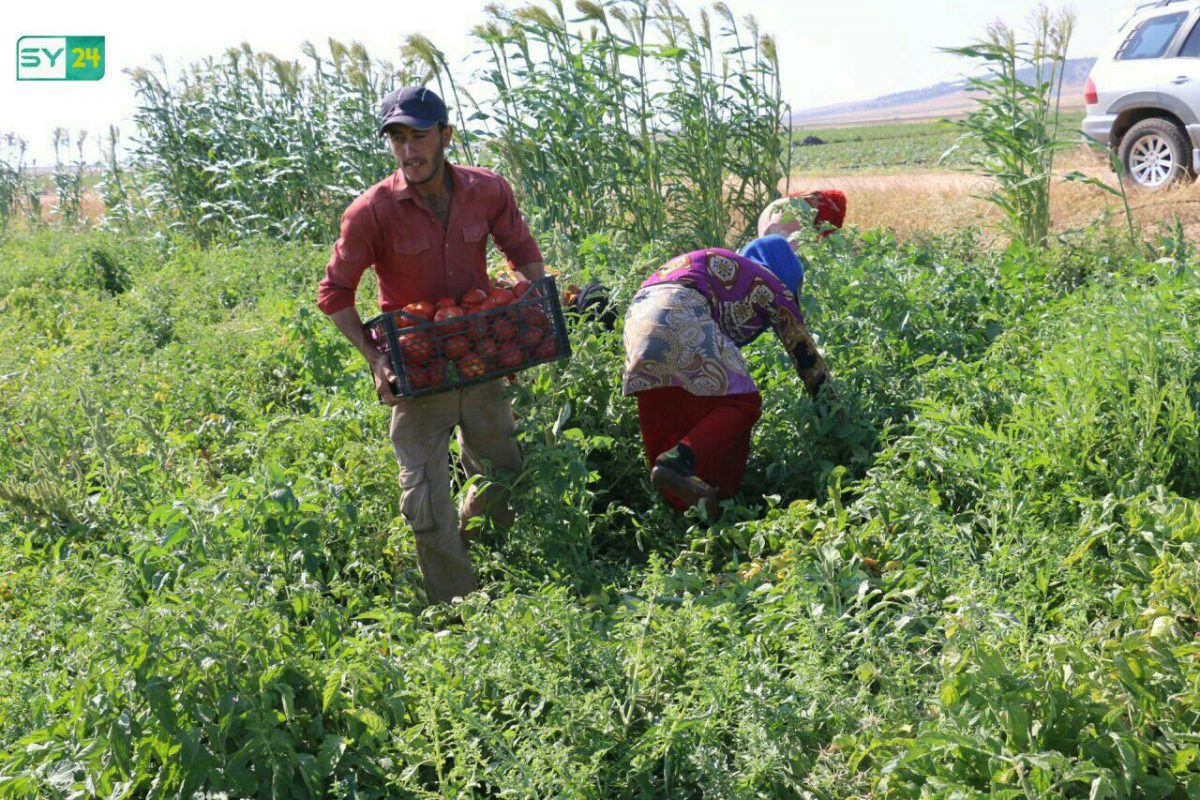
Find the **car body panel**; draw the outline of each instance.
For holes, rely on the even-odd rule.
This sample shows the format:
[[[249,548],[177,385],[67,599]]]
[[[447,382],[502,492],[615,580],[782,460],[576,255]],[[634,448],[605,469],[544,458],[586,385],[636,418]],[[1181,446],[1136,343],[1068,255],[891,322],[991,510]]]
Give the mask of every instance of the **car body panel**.
[[[1195,108],[1188,105],[1179,98],[1160,90],[1152,91],[1132,92],[1121,97],[1114,102],[1106,110],[1106,115],[1118,117],[1127,112],[1147,108],[1161,109],[1171,114],[1180,120],[1185,126],[1190,125],[1200,124],[1200,115]]]
[[[1160,87],[1160,92],[1169,94],[1196,113],[1196,119],[1184,120],[1185,127],[1200,124],[1200,58],[1177,57],[1169,60],[1170,68],[1164,78],[1164,82]]]

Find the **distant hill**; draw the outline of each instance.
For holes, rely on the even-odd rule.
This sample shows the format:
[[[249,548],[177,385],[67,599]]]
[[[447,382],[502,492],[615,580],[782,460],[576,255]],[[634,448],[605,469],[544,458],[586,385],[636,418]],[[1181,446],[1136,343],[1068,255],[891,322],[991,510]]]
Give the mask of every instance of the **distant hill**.
[[[969,112],[975,106],[975,98],[965,90],[965,81],[938,83],[925,88],[886,95],[869,100],[851,102],[793,112],[791,120],[795,126],[808,127],[910,121],[947,116],[958,116]],[[1079,109],[1084,106],[1083,97],[1084,86],[1096,59],[1092,58],[1071,59],[1066,62],[1062,93],[1062,107],[1066,109]],[[1032,82],[1032,69],[1018,73],[1023,81]]]

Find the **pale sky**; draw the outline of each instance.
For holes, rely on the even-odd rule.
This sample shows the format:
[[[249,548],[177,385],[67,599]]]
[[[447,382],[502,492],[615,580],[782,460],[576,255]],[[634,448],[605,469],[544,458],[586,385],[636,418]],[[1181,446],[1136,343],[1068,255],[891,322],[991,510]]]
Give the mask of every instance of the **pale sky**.
[[[52,161],[51,133],[55,127],[88,131],[93,137],[117,123],[125,136],[131,133],[136,101],[125,68],[150,65],[153,54],[161,54],[171,69],[246,41],[254,48],[295,60],[302,41],[311,39],[323,53],[327,38],[361,41],[373,57],[399,62],[398,48],[407,34],[422,32],[447,54],[451,64],[461,64],[477,44],[468,31],[484,19],[485,0],[354,0],[340,5],[218,0],[172,4],[139,0],[10,2],[0,21],[0,45],[14,55],[0,58],[0,134],[13,131],[27,139],[40,165]],[[832,3],[805,0],[727,0],[736,16],[751,14],[778,40],[784,97],[798,110],[918,88],[960,77],[967,65],[935,49],[969,43],[995,18],[1021,27],[1039,0],[841,0]],[[107,71],[99,82],[17,82],[16,77],[16,40],[23,35],[98,35],[106,37]],[[1109,42],[1134,0],[1077,0],[1078,29],[1071,47],[1071,57],[1094,56]],[[689,13],[711,4],[698,0],[678,0]],[[89,142],[84,157],[95,159],[97,148]],[[458,78],[468,77],[469,66],[463,65]]]

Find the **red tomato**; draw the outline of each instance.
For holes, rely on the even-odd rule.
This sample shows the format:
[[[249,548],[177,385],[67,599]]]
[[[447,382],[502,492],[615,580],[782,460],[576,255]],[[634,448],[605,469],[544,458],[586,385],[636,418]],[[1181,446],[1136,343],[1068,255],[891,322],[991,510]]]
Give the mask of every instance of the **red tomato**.
[[[441,322],[449,320],[456,320],[464,316],[464,311],[456,305],[451,305],[437,311],[434,317],[434,321]],[[465,321],[462,322],[454,322],[446,324],[443,329],[447,333],[460,333],[466,330],[467,325]]]
[[[434,350],[433,341],[427,332],[421,331],[416,331],[400,335],[398,342],[406,362],[421,362],[429,360],[433,356]]]
[[[441,309],[450,306],[455,305],[455,301],[451,298],[447,297],[442,297],[437,300],[435,304],[435,308],[440,310]]]
[[[449,359],[454,360],[462,357],[470,351],[470,343],[465,335],[454,335],[442,341],[442,352]]]
[[[446,362],[439,359],[428,364],[426,368],[429,376],[429,386],[435,386],[441,385],[445,382],[446,376]]]
[[[465,306],[476,306],[488,299],[488,295],[482,290],[475,288],[466,291],[460,298],[460,305]]]
[[[413,390],[420,390],[441,385],[445,380],[445,362],[439,361],[418,365],[410,366],[406,370],[410,386]]]
[[[504,315],[498,315],[493,321],[491,327],[492,332],[495,338],[500,341],[506,341],[511,339],[516,335],[517,329],[513,322]]]
[[[496,305],[490,298],[485,300],[477,306],[475,308],[475,313],[482,313],[495,309]]]
[[[403,307],[402,311],[427,320],[433,320],[435,309],[432,303],[424,301],[411,303]]]
[[[487,298],[492,301],[497,306],[502,306],[511,304],[515,298],[512,291],[506,288],[500,287],[492,289]]]
[[[475,316],[468,322],[467,335],[471,342],[479,342],[487,336],[488,330],[488,320],[484,317]]]
[[[532,304],[522,308],[522,316],[525,323],[545,330],[550,328],[550,319],[540,305]]]
[[[474,354],[470,354],[455,362],[459,375],[464,380],[469,380],[483,376],[486,372],[486,366],[484,360],[478,355]]]
[[[479,342],[476,348],[477,354],[486,358],[491,358],[495,356],[500,348],[498,344],[493,338],[486,338]]]
[[[552,336],[545,339],[537,345],[533,353],[534,359],[539,360],[552,358],[558,355],[559,349],[557,339]]]
[[[496,363],[502,368],[508,368],[517,366],[524,362],[526,358],[525,352],[518,346],[514,344],[509,344],[500,350],[496,358]]]
[[[519,339],[520,343],[527,347],[532,348],[536,346],[542,339],[544,335],[543,331],[539,328],[534,326],[529,326],[520,330],[519,335]]]
[[[531,287],[531,283],[525,280],[521,280],[516,283],[511,290],[514,297],[518,299],[522,298]]]
[[[406,373],[411,390],[418,390],[426,388],[430,385],[430,375],[429,371],[425,366],[419,365],[411,365],[406,368]]]

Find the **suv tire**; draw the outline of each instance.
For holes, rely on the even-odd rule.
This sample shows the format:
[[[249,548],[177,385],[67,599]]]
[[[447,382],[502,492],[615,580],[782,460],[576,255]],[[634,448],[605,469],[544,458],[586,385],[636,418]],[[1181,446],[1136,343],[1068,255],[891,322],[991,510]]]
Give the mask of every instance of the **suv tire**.
[[[1120,154],[1125,178],[1133,188],[1151,192],[1161,191],[1184,179],[1194,179],[1191,161],[1192,152],[1185,135],[1173,122],[1160,118],[1148,118],[1134,125],[1123,138],[1120,147]]]

